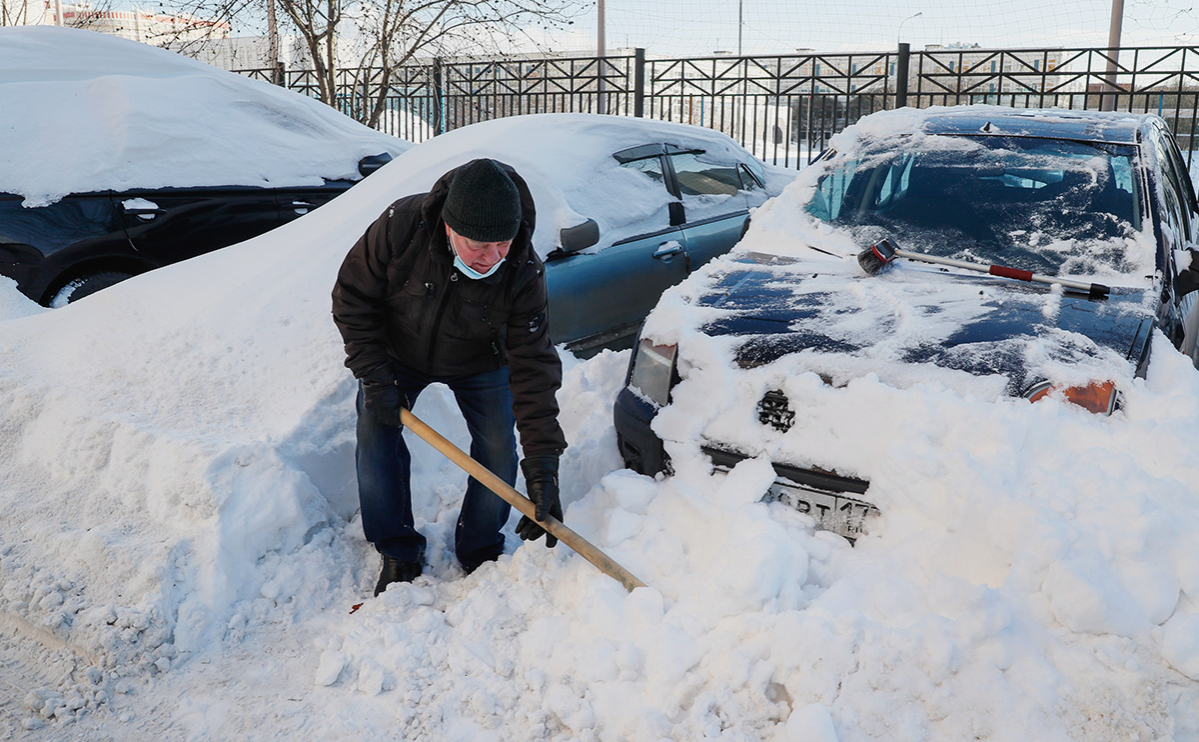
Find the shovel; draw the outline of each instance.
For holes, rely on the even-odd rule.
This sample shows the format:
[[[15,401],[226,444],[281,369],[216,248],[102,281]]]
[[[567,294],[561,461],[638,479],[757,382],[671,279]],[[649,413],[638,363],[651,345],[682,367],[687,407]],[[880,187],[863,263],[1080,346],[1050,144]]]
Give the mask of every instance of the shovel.
[[[602,571],[617,580],[629,591],[646,585],[597,548],[553,516],[547,516],[546,521],[537,521],[535,517],[535,504],[426,424],[408,410],[401,408],[400,415],[401,423],[412,431],[493,492]]]

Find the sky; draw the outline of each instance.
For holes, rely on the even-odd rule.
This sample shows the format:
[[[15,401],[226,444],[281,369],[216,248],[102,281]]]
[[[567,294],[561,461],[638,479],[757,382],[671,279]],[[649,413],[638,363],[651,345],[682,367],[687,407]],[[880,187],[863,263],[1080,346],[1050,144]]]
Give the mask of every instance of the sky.
[[[605,0],[606,32],[608,50],[642,47],[659,56],[707,56],[721,52],[770,55],[794,53],[797,49],[886,51],[902,40],[919,49],[928,45],[975,44],[993,48],[1066,47],[1107,47],[1113,3],[1091,0],[1064,0],[1049,4],[1034,0],[1011,0],[1001,3],[957,3],[946,0],[820,0],[800,4],[786,0]],[[1199,43],[1199,12],[1189,0],[1124,0],[1123,46],[1174,46]],[[597,46],[597,8],[595,0],[578,4],[572,25],[566,28],[527,27],[516,41],[518,51],[575,51],[592,54]],[[117,6],[137,5],[118,1]]]
[[[706,56],[719,51],[738,51],[738,12],[742,14],[740,45],[745,54],[786,54],[805,47],[825,52],[851,49],[875,51],[892,49],[901,39],[918,49],[931,44],[977,44],[999,48],[1055,46],[1107,46],[1111,11],[1111,3],[1073,0],[1051,3],[1021,0],[999,3],[957,3],[934,0],[890,3],[877,0],[818,1],[799,4],[782,0],[650,0],[608,0],[605,10],[608,48],[642,47],[659,55]],[[1177,0],[1130,0],[1124,4],[1123,45],[1174,45],[1195,43],[1199,29],[1199,15],[1190,3]],[[595,49],[596,9],[593,2],[576,22],[570,38],[557,38],[558,45],[585,50]]]
[[[1173,740],[1199,742],[1199,461],[1199,372],[1159,334],[1147,378],[1120,377],[1125,405],[1112,417],[1095,416],[1052,397],[1036,404],[997,396],[994,383],[964,384],[960,375],[865,373],[836,389],[788,362],[737,375],[726,344],[701,334],[687,299],[729,265],[715,262],[667,295],[657,326],[687,341],[688,374],[656,430],[666,437],[677,474],[653,479],[625,469],[616,448],[611,409],[628,365],[629,351],[580,360],[564,352],[560,420],[569,442],[560,473],[566,523],[648,585],[630,592],[565,547],[520,542],[509,529],[505,556],[468,576],[453,562],[451,541],[465,475],[414,438],[416,525],[430,538],[426,574],[372,598],[379,557],[362,537],[354,485],[354,383],[330,315],[329,290],[348,247],[396,197],[425,186],[435,157],[414,146],[340,198],[260,238],[128,280],[59,310],[40,307],[0,282],[0,737],[31,742],[330,739],[460,742],[761,742]],[[866,479],[881,516],[853,546],[787,505],[762,501],[775,479],[767,456],[752,457],[725,474],[711,470],[699,448],[704,437],[730,432],[798,461],[819,458]],[[810,168],[755,218],[744,249],[800,253],[797,229]],[[947,313],[916,312],[885,277],[854,276],[852,263],[840,272],[852,297],[889,297],[905,338],[946,332]],[[78,79],[79,116],[160,116],[151,95],[114,95],[113,82]],[[748,402],[770,382],[811,398],[800,425],[784,436],[760,426]],[[461,447],[466,429],[447,390],[434,386],[413,411]],[[129,93],[152,91],[166,79],[186,90],[190,77],[152,57],[119,81]],[[213,134],[204,102],[182,95],[173,109],[174,136],[201,141]],[[83,166],[77,151],[46,150],[37,193],[53,193],[60,173]],[[77,32],[38,28],[57,55],[85,51]],[[463,157],[489,153],[486,141],[455,131]],[[889,131],[893,117],[872,118],[840,136]],[[0,131],[12,130],[28,111],[0,104]],[[130,53],[163,53],[116,39],[88,39]],[[149,164],[159,153],[133,140],[126,154]],[[214,147],[197,149],[192,167],[206,173]],[[1047,288],[1038,296],[1047,319],[1060,303]],[[27,104],[58,106],[62,91],[46,85],[45,100]],[[544,154],[543,171],[562,170],[562,157]]]

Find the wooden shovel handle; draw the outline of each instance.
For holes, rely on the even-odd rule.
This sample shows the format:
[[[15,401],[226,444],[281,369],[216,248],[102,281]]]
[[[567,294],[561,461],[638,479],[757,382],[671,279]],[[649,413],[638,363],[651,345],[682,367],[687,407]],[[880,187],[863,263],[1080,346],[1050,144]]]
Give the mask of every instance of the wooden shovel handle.
[[[553,516],[547,516],[545,521],[536,521],[534,503],[457,447],[406,409],[401,409],[400,416],[402,424],[408,428],[493,492],[568,546],[606,574],[617,580],[629,591],[646,585],[593,545]]]

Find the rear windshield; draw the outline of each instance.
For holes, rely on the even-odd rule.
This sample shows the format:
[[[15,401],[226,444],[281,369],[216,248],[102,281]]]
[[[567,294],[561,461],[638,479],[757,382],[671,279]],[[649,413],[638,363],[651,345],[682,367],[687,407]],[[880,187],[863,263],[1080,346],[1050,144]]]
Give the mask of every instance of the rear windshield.
[[[944,257],[1007,265],[1046,275],[1071,274],[1145,274],[1143,240],[1132,239],[1141,228],[1141,202],[1134,147],[1044,139],[991,137],[924,137],[919,148],[866,150],[858,159],[838,163],[820,180],[807,211],[823,221],[850,229],[863,246],[889,235],[903,248]]]

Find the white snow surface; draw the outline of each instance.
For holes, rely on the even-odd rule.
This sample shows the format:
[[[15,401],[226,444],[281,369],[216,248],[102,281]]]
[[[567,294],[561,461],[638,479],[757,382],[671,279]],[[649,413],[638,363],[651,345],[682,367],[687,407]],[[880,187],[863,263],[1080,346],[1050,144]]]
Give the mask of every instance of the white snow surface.
[[[409,142],[371,129],[312,98],[201,63],[163,49],[91,31],[57,27],[17,26],[0,28],[0,133],[5,139],[0,151],[0,191],[24,196],[27,207],[49,204],[69,194],[114,189],[232,185],[269,187],[319,185],[324,179],[360,179],[357,164],[362,157],[386,152],[395,156],[412,146]]]
[[[57,310],[39,308],[0,282],[0,738],[41,741],[279,740],[834,741],[899,740],[1199,740],[1199,458],[1199,374],[1159,336],[1149,377],[1130,383],[1121,412],[1100,418],[1051,399],[1036,405],[963,393],[934,379],[895,386],[870,375],[821,391],[811,373],[791,380],[816,398],[789,446],[797,457],[829,454],[867,476],[884,515],[856,545],[814,529],[809,517],[761,500],[774,474],[765,458],[748,460],[726,475],[712,475],[692,435],[670,445],[677,475],[653,480],[621,468],[610,413],[629,355],[609,352],[583,362],[566,355],[561,420],[570,443],[561,472],[566,523],[650,586],[630,593],[561,544],[553,551],[509,537],[507,555],[468,577],[454,564],[450,542],[465,476],[425,444],[413,440],[416,523],[431,540],[426,575],[371,599],[379,559],[361,535],[353,472],[354,387],[329,310],[329,291],[347,248],[425,162],[415,148],[330,205],[252,241],[146,274]],[[672,427],[697,429],[735,407],[755,426],[738,377],[714,367],[710,384],[680,387]],[[466,433],[448,392],[434,388],[414,412],[463,447]]]

